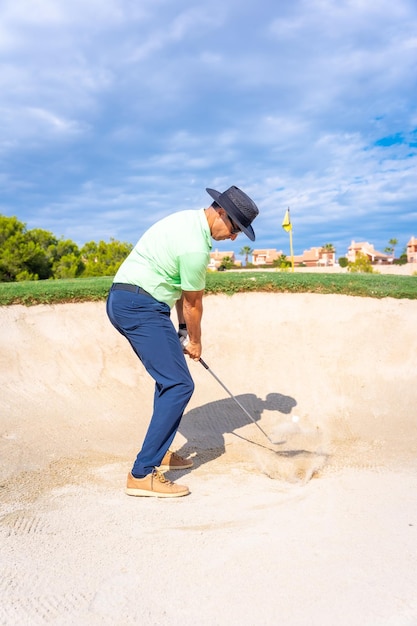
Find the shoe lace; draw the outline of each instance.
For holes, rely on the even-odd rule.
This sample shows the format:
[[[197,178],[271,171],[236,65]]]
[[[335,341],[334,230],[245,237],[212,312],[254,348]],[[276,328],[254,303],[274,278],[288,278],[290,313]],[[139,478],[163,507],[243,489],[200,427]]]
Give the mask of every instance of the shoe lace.
[[[168,480],[165,476],[164,473],[161,472],[156,469],[154,469],[153,473],[153,477],[161,483],[172,484],[172,481]]]

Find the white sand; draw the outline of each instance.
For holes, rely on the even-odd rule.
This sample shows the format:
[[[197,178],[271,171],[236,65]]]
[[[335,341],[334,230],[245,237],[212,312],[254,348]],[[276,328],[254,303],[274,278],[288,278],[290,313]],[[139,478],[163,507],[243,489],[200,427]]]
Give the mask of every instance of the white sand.
[[[108,323],[103,303],[26,307],[18,306],[0,308],[0,536],[0,624],[218,625],[353,626],[415,626],[417,622],[417,302],[299,294],[245,294],[206,297],[203,325],[204,359],[268,434],[282,443],[273,447],[200,363],[188,362],[197,386],[173,447],[195,459],[194,469],[167,476],[190,486],[191,496],[177,499],[134,498],[124,495],[125,478],[146,430],[152,406],[153,384],[125,341]]]

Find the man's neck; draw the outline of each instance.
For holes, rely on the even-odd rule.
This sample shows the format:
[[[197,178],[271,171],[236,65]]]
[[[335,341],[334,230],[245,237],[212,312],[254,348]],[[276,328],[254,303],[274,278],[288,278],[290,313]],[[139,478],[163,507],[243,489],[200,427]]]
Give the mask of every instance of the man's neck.
[[[217,216],[217,211],[211,206],[204,210],[205,212],[206,218],[211,232],[212,227],[215,220]]]

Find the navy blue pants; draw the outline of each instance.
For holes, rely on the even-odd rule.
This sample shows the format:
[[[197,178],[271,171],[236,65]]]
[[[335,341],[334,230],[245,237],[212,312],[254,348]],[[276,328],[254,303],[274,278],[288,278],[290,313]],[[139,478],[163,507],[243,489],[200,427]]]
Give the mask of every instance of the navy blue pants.
[[[189,372],[178,336],[170,318],[170,310],[169,306],[156,300],[150,296],[142,293],[134,293],[122,290],[116,290],[112,288],[107,299],[107,314],[112,324],[128,341],[148,372],[155,381],[155,388],[153,412],[147,433],[132,469],[133,476],[140,478],[152,472],[155,467],[159,466],[177,431],[184,411],[194,391],[194,383]]]

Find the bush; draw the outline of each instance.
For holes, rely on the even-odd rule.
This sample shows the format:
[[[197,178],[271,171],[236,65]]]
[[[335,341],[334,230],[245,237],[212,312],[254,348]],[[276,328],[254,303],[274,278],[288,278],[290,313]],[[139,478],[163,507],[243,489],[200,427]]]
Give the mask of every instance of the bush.
[[[373,268],[370,259],[364,254],[359,252],[356,256],[355,262],[348,262],[348,271],[352,273],[373,273]]]
[[[394,259],[393,264],[398,265],[402,265],[407,264],[407,256],[406,254],[402,254],[398,259]]]
[[[347,267],[348,265],[348,259],[345,257],[340,257],[338,261],[340,267],[343,268]]]
[[[273,260],[273,267],[278,268],[281,270],[284,270],[290,267],[291,267],[291,260],[287,259],[286,255],[285,254],[281,254],[279,258]]]
[[[230,269],[233,267],[233,263],[232,259],[228,256],[226,256],[222,258],[222,260],[221,264],[219,268],[220,270],[220,267],[223,267],[223,269]]]

